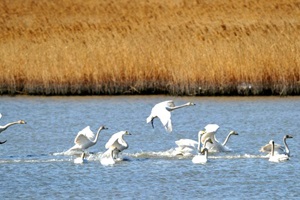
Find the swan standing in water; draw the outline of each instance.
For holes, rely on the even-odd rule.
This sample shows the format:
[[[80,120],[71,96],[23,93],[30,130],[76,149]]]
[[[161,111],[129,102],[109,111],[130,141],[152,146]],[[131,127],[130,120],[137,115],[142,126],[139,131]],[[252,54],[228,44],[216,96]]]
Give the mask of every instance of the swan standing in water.
[[[112,148],[110,149],[109,149],[104,153],[102,155],[100,159],[100,163],[105,166],[112,165],[116,164],[115,163],[115,161],[113,157],[113,151],[116,149]]]
[[[216,139],[215,134],[219,128],[219,126],[215,124],[208,124],[205,128],[205,132],[207,132],[203,135],[201,141],[203,145],[206,138],[211,138],[212,142],[212,144],[208,144],[207,147],[209,151],[216,152],[223,152],[230,151],[230,150],[226,145],[229,139],[232,135],[238,135],[238,133],[234,131],[230,131],[230,132],[227,136],[223,143],[221,143]]]
[[[201,141],[201,136],[206,132],[202,130],[198,132],[198,142],[194,140],[190,139],[182,139],[175,141],[175,142],[178,147],[175,148],[174,155],[190,156],[195,155],[198,151],[197,147],[198,147],[199,142]]]
[[[112,159],[115,163],[115,159],[119,159],[119,153],[128,148],[129,147],[128,143],[123,139],[124,135],[132,135],[127,131],[121,131],[112,135],[108,142],[106,143],[105,147],[107,150],[101,157],[101,163],[107,163],[107,161],[108,161],[114,164],[112,161]]]
[[[289,156],[290,156],[290,151],[288,146],[286,142],[286,139],[291,138],[292,138],[294,137],[290,135],[286,135],[283,137],[283,141],[285,148],[278,144],[274,144],[274,153],[277,154],[285,154]],[[268,144],[264,145],[266,146],[261,147],[260,152],[263,152],[270,153],[271,151],[272,144],[270,143]]]
[[[206,163],[208,159],[208,149],[206,147],[207,143],[212,143],[212,142],[211,138],[206,138],[204,144],[203,149],[201,149],[201,140],[202,134],[200,135],[199,133],[198,140],[198,148],[197,146],[198,153],[197,155],[193,157],[192,161],[195,165],[196,164]]]
[[[79,151],[83,151],[87,149],[92,146],[93,146],[97,143],[99,135],[102,129],[107,129],[107,128],[103,126],[100,126],[95,136],[92,130],[91,132],[90,126],[88,126],[79,132],[78,133],[74,141],[75,145],[66,152]]]
[[[0,126],[0,133],[4,131],[9,127],[16,124],[25,124],[27,123],[23,120],[19,120],[19,121],[9,123],[3,126]],[[0,144],[2,144],[6,142],[7,140],[3,141],[0,141]],[[1,116],[0,119],[2,116],[1,114]]]
[[[174,102],[172,100],[168,100],[157,104],[152,108],[150,116],[146,119],[147,123],[149,123],[151,122],[153,129],[154,127],[153,120],[158,117],[165,128],[167,132],[172,132],[171,112],[171,111],[176,110],[176,109],[185,107],[195,105],[194,103],[190,102],[187,103],[179,106],[175,106]]]
[[[85,155],[86,155],[84,151],[79,158],[78,156],[75,160],[74,158],[74,163],[76,164],[80,164],[87,163],[87,159],[85,159]]]
[[[208,149],[206,148],[204,148],[199,154],[193,157],[192,162],[195,164],[202,164],[207,163],[208,159]]]
[[[280,162],[289,160],[289,156],[285,154],[275,154],[274,152],[275,148],[275,144],[273,140],[270,141],[271,149],[271,153],[269,159],[270,162]]]

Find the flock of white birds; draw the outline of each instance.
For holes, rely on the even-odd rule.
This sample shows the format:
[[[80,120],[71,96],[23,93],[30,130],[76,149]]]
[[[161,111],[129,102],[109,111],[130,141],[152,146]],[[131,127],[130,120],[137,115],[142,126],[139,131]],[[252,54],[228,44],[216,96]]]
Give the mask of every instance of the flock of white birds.
[[[217,124],[208,124],[204,129],[199,131],[198,136],[198,141],[187,139],[181,139],[174,142],[179,146],[175,148],[174,155],[179,156],[193,156],[192,162],[196,164],[202,164],[208,162],[208,152],[225,152],[231,150],[225,146],[231,135],[238,135],[238,133],[234,131],[230,131],[223,143],[221,143],[217,140],[215,135],[219,127]],[[100,132],[107,129],[105,126],[101,126],[95,135],[91,130],[89,125],[77,134],[74,141],[75,145],[65,152],[66,155],[81,155],[74,159],[74,163],[79,164],[85,163],[88,161],[85,157],[88,149],[96,144],[98,140]],[[121,131],[112,135],[111,137],[105,145],[106,151],[101,155],[100,162],[103,165],[114,165],[118,161],[122,160],[120,153],[129,147],[128,143],[124,139],[124,135],[132,135],[127,131]],[[177,107],[171,99],[157,104],[152,108],[151,113],[146,120],[147,124],[151,122],[153,129],[155,124],[153,122],[155,118],[159,118],[167,132],[172,132],[171,112],[177,109],[195,105],[192,101]],[[285,139],[294,138],[290,135],[285,135],[283,139],[284,147],[276,143],[272,140],[260,149],[260,152],[268,153],[270,162],[280,162],[289,160],[290,155],[290,151]],[[27,124],[23,119],[18,121],[9,123],[3,126],[0,126],[0,134],[9,127],[16,124]],[[0,141],[0,144],[4,144],[6,140],[4,141]],[[0,120],[2,117],[1,112],[0,114]]]

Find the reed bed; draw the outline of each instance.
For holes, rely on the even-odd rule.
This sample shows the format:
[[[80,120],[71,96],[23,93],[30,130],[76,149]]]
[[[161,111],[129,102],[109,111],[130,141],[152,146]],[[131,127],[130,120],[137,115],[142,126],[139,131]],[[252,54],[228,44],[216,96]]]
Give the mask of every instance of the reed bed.
[[[270,1],[248,0],[233,0],[229,1],[217,0],[162,0],[103,0],[99,1],[89,0],[2,0],[0,6],[0,94],[59,95],[78,95],[159,94],[182,95],[300,95],[300,2],[296,0],[274,0]]]

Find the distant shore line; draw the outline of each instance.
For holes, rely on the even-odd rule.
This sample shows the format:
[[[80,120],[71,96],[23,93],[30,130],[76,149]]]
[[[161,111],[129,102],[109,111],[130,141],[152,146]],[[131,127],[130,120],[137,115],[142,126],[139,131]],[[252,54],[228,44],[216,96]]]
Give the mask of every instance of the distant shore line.
[[[122,95],[160,95],[183,96],[296,96],[300,95],[300,85],[294,87],[282,85],[267,86],[242,83],[242,84],[231,85],[227,86],[216,86],[212,85],[206,86],[196,86],[183,89],[177,89],[171,86],[152,88],[137,88],[133,86],[112,87],[110,88],[106,86],[83,87],[81,88],[71,86],[57,87],[53,86],[53,87],[44,88],[40,86],[38,87],[31,86],[31,88],[27,89],[23,87],[5,88],[2,87],[0,90],[0,95],[4,96],[6,95],[10,96],[19,95],[44,96],[86,96],[109,95],[113,96]]]

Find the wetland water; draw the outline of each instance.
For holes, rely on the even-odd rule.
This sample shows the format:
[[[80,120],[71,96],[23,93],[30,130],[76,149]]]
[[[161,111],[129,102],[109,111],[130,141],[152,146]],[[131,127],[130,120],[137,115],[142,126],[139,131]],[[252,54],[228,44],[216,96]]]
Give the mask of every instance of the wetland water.
[[[17,96],[17,97],[0,97],[0,112],[3,116],[0,120],[0,125],[21,119],[28,122],[24,125],[15,125],[0,134],[0,141],[7,140],[5,144],[0,145],[0,168],[1,172],[0,191],[1,199],[161,199],[251,199],[282,198],[287,199],[300,197],[299,171],[300,167],[299,158],[300,97],[186,97],[152,96],[76,97],[37,97]],[[172,156],[171,151],[176,147],[175,141],[182,138],[187,138],[197,140],[197,132],[210,123],[217,123],[220,127],[216,135],[220,142],[224,140],[230,130],[236,130],[240,135],[231,137],[227,145],[233,151],[224,153],[209,153],[209,163],[202,165],[193,164],[190,157]],[[61,155],[73,145],[74,139],[78,132],[89,125],[95,133],[100,125],[104,125],[110,129],[102,131],[97,144],[89,149],[91,153],[88,163],[82,165],[74,164],[73,157]],[[127,130],[133,134],[124,138],[129,144],[129,148],[123,152],[124,161],[117,163],[113,166],[102,166],[99,161],[99,157],[105,150],[104,146],[112,134],[122,130]],[[191,101],[197,105],[177,110],[172,113],[173,133],[167,133],[157,118],[154,122],[155,129],[145,122],[155,104],[172,98],[177,105]],[[259,148],[273,139],[276,143],[283,144],[282,139],[285,134],[291,134],[295,138],[287,140],[292,155],[289,161],[282,163],[270,163],[265,155],[259,152]]]

